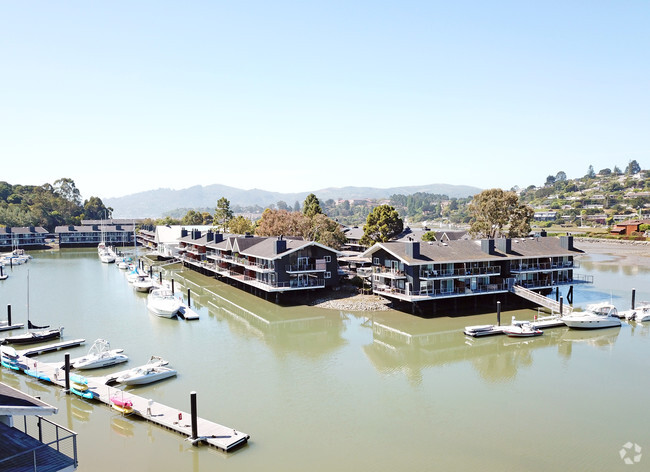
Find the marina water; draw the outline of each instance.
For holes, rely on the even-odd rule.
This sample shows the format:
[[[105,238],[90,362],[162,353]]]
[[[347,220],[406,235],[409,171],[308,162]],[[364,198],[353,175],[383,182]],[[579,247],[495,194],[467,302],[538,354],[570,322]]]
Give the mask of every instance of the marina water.
[[[152,354],[164,357],[179,373],[176,378],[134,389],[139,395],[189,412],[190,391],[198,392],[198,415],[252,435],[249,444],[229,455],[206,446],[194,447],[180,436],[135,417],[124,417],[102,404],[67,395],[57,387],[5,369],[0,370],[0,380],[48,402],[60,410],[52,420],[78,433],[79,471],[151,470],[198,471],[218,470],[239,471],[480,470],[484,471],[629,470],[620,451],[630,442],[643,447],[643,455],[633,468],[650,471],[650,434],[646,392],[650,392],[650,324],[625,323],[619,328],[583,332],[555,327],[539,337],[517,340],[503,336],[470,340],[461,333],[464,326],[496,322],[496,314],[425,319],[397,311],[352,313],[303,306],[281,307],[207,277],[173,266],[176,290],[186,295],[190,287],[192,307],[201,315],[198,321],[160,319],[147,312],[146,295],[135,292],[115,265],[100,264],[95,248],[34,252],[30,263],[9,269],[10,278],[0,284],[0,312],[5,319],[7,303],[12,305],[13,323],[27,323],[27,274],[29,270],[30,318],[37,325],[65,326],[64,339],[85,338],[85,346],[68,350],[73,358],[84,354],[96,338],[104,338],[131,358],[127,366],[143,365]],[[582,255],[580,272],[594,276],[595,284],[575,287],[575,306],[612,299],[620,311],[629,308],[632,288],[636,288],[636,301],[650,300],[649,267],[605,254]],[[535,311],[502,312],[502,320],[533,318]],[[64,351],[38,357],[44,362],[63,361]],[[124,365],[87,373],[95,376],[125,369]]]

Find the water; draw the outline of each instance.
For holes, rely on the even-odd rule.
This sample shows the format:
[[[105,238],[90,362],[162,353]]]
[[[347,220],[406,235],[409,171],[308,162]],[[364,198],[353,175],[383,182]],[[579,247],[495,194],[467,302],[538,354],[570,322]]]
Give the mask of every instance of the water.
[[[422,319],[401,312],[349,313],[306,307],[281,307],[190,271],[175,274],[177,290],[193,289],[192,305],[202,318],[191,322],[156,318],[147,312],[145,295],[134,292],[117,266],[101,264],[94,249],[35,252],[30,263],[12,269],[8,280],[0,283],[0,311],[11,303],[14,322],[27,322],[27,274],[29,270],[30,318],[35,324],[65,325],[64,338],[86,338],[86,346],[68,350],[73,358],[84,354],[96,338],[109,339],[113,348],[124,348],[131,366],[144,364],[151,355],[160,355],[179,371],[178,378],[134,389],[141,395],[189,412],[189,392],[197,391],[199,415],[252,435],[248,445],[229,455],[204,446],[195,448],[178,435],[134,418],[124,418],[106,406],[63,394],[60,389],[3,368],[0,380],[41,398],[60,409],[52,420],[78,433],[79,471],[110,471],[127,466],[129,470],[235,471],[428,470],[622,470],[626,467],[618,452],[628,440],[650,451],[646,394],[650,389],[650,325],[626,324],[620,329],[579,332],[561,328],[549,330],[539,338],[519,340],[503,337],[468,339],[462,334],[463,326],[495,322],[495,315]],[[610,255],[583,256],[581,273],[594,275],[595,284],[575,287],[576,306],[611,298],[620,309],[629,308],[631,289],[637,288],[637,301],[650,300],[650,272],[642,265]],[[43,361],[63,360],[62,351],[41,356]],[[532,318],[535,312],[517,310],[517,318]],[[99,374],[124,369],[124,365],[95,372]],[[245,311],[212,295],[226,297]],[[637,470],[650,463],[644,456]],[[506,321],[513,313],[502,313]]]

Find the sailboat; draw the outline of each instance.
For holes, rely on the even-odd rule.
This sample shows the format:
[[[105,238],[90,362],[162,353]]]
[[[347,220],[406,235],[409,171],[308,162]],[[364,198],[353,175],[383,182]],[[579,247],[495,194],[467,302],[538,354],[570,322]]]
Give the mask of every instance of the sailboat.
[[[29,318],[29,270],[27,273],[27,306],[28,332],[23,334],[9,337],[2,340],[1,344],[32,344],[60,338],[62,335],[63,327],[57,328],[58,329],[49,328],[49,326],[37,326],[32,323]]]

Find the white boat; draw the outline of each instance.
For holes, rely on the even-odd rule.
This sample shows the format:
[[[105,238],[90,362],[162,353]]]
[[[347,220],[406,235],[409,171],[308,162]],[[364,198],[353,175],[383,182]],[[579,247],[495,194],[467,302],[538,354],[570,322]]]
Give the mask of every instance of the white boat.
[[[74,368],[81,369],[91,369],[105,367],[114,365],[128,361],[128,356],[121,354],[124,350],[120,349],[111,350],[109,342],[103,339],[97,339],[89,350],[87,355],[75,360],[72,365]]]
[[[624,318],[627,320],[634,320],[638,322],[650,321],[650,302],[642,302],[639,306],[633,309],[628,310],[619,312],[619,317]]]
[[[171,290],[166,288],[155,288],[148,296],[147,307],[151,312],[160,317],[171,318],[175,316],[182,305],[182,301],[175,297]]]
[[[138,276],[133,283],[133,286],[137,292],[148,292],[152,289],[154,284],[152,279],[147,275],[138,275]]]
[[[584,311],[580,312],[574,312],[561,318],[561,319],[569,328],[586,329],[591,329],[613,327],[620,327],[621,324],[616,307],[609,303],[604,302],[602,303],[588,305]]]
[[[116,378],[116,382],[126,385],[144,385],[177,375],[177,371],[164,366],[168,363],[159,357],[153,356],[146,365],[139,368],[133,369],[123,374]]]
[[[543,334],[542,330],[536,328],[529,322],[520,322],[507,327],[503,331],[507,336],[512,337],[531,337],[538,336]]]
[[[99,257],[102,263],[114,263],[116,259],[114,255],[110,252],[109,251],[99,252]]]

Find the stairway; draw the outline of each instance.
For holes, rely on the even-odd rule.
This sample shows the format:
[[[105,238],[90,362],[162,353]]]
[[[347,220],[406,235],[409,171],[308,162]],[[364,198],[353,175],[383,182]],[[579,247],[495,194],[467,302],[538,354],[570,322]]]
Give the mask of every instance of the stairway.
[[[530,290],[520,285],[512,284],[509,289],[510,292],[549,309],[554,313],[560,313],[560,303],[545,296]],[[562,315],[569,314],[573,311],[571,306],[565,303],[564,302],[562,307],[563,311]]]

